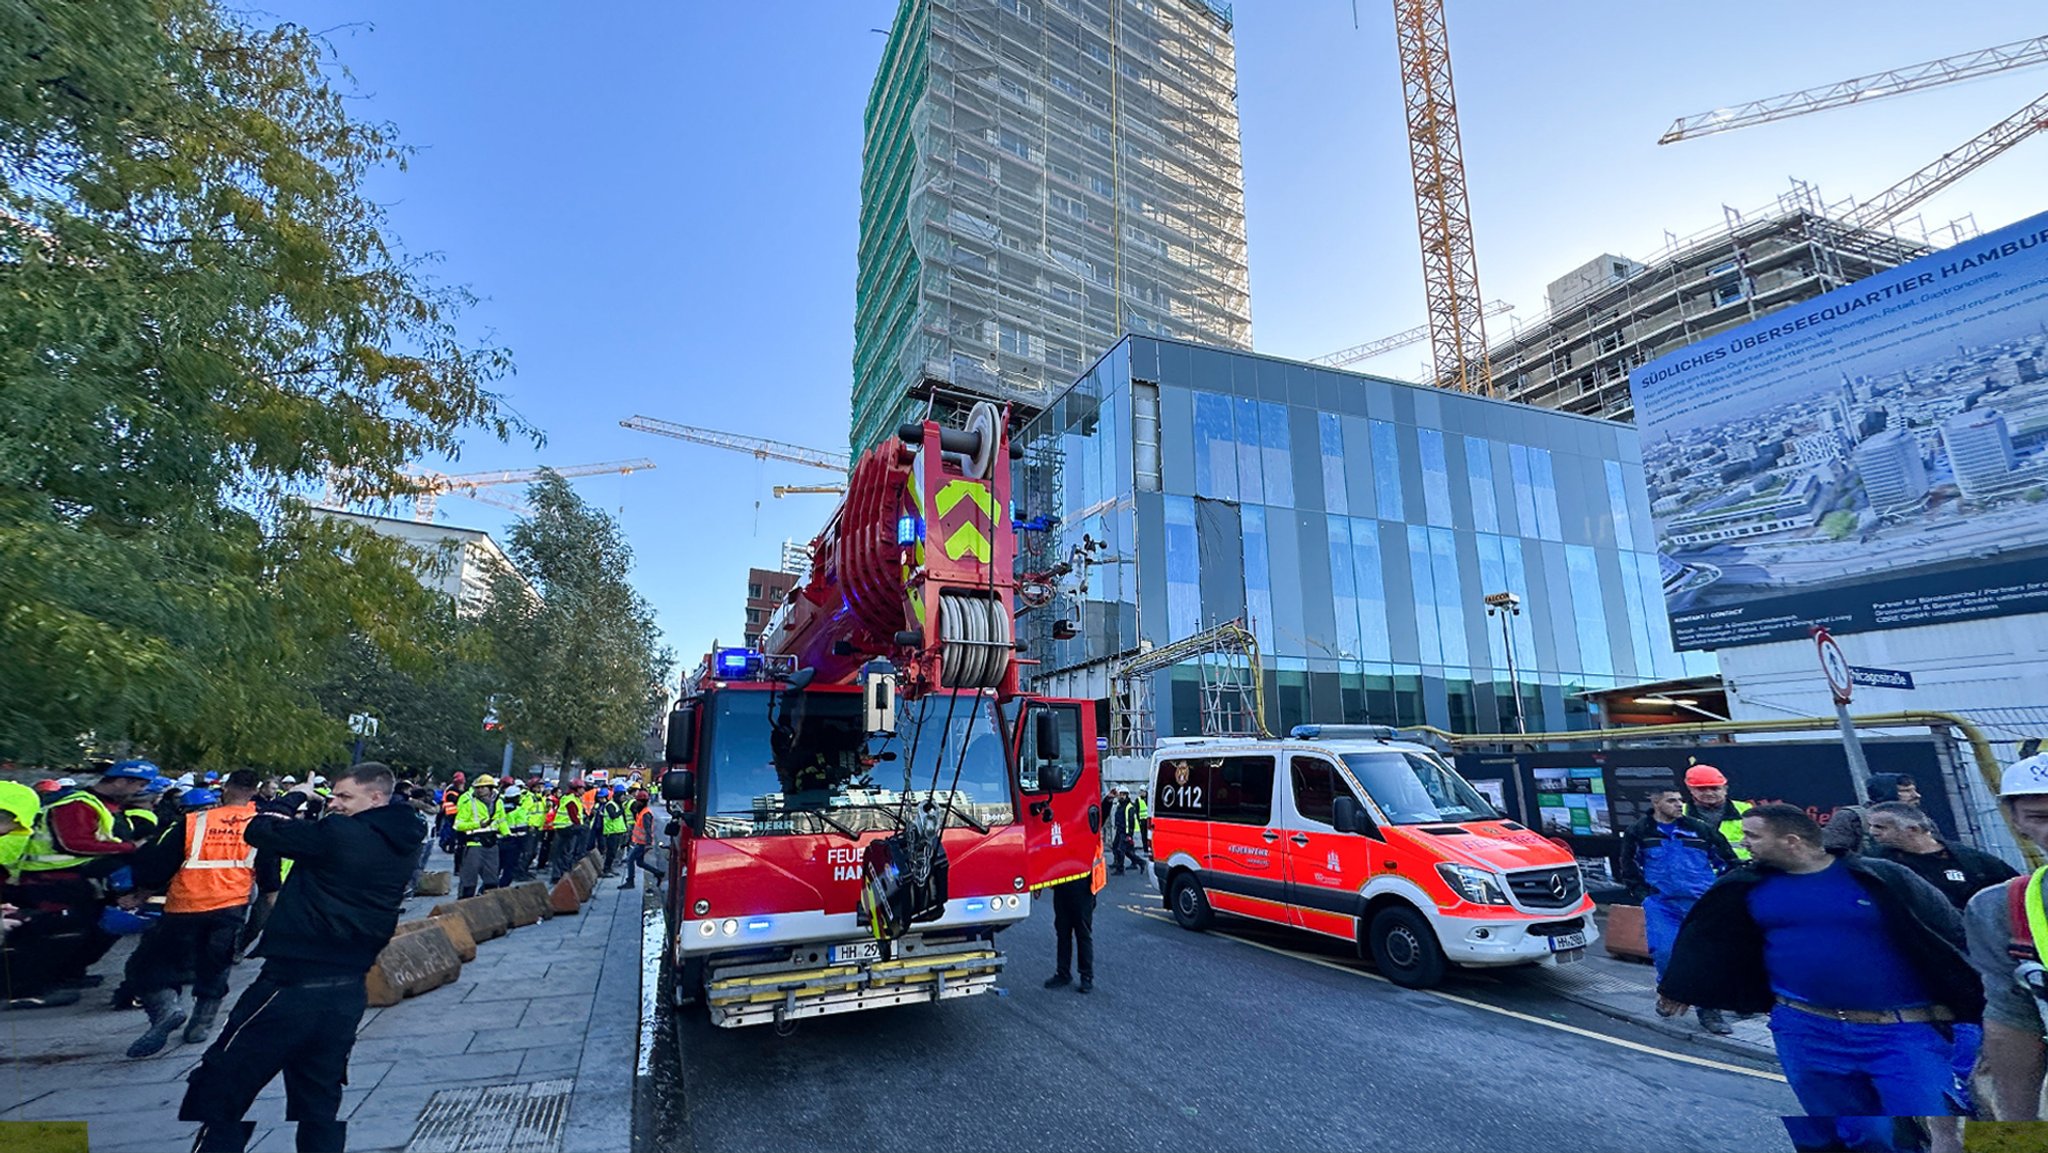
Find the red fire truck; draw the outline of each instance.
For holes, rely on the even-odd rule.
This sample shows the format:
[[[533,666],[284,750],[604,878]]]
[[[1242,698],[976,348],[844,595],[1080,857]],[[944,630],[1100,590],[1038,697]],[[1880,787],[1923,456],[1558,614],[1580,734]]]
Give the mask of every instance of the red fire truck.
[[[714,1024],[731,1027],[976,995],[993,988],[1005,963],[995,935],[1029,914],[1034,890],[1089,874],[1100,845],[1099,777],[1093,703],[1020,696],[1013,622],[1014,554],[1006,415],[985,402],[974,406],[963,430],[925,419],[859,458],[840,507],[811,546],[812,572],[775,617],[759,651],[723,649],[708,655],[669,716],[662,793],[672,815],[667,955],[679,1003],[702,1002]]]

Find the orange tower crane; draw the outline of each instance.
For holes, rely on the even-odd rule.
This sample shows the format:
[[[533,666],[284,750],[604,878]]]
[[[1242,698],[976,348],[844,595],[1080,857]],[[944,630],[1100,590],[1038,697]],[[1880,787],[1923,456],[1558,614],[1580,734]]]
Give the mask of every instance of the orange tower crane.
[[[1484,327],[1486,309],[1481,292],[1468,201],[1443,0],[1393,0],[1417,209],[1430,337],[1437,385],[1490,396],[1494,391]]]

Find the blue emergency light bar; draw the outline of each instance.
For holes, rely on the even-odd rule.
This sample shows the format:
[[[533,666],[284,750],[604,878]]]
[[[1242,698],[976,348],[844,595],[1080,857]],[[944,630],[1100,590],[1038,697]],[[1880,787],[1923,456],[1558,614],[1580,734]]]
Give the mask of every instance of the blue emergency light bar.
[[[922,526],[917,517],[913,515],[904,515],[899,518],[897,526],[896,543],[901,546],[907,546],[915,543],[922,537]]]
[[[744,676],[751,667],[758,667],[761,657],[760,653],[744,648],[720,649],[716,655],[716,668],[720,676],[731,678]]]

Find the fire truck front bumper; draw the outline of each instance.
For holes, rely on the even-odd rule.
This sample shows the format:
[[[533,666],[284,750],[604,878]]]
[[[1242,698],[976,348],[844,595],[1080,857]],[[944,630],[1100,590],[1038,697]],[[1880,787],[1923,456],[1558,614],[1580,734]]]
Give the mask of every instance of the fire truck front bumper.
[[[706,959],[705,999],[712,1024],[723,1027],[776,1023],[898,1005],[928,1003],[976,995],[993,989],[1006,959],[984,936],[928,938],[917,933],[884,943],[868,939],[799,948],[782,960],[739,957],[725,964],[715,955]]]

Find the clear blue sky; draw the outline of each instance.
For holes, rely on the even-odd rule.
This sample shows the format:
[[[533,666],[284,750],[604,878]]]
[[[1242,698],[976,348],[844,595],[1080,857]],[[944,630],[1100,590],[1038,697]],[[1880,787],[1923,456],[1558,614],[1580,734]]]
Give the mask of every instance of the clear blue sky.
[[[513,349],[519,373],[504,386],[514,407],[549,435],[542,451],[478,439],[453,468],[460,471],[652,457],[658,471],[578,482],[588,499],[620,514],[638,555],[634,576],[684,661],[739,635],[745,568],[774,566],[783,538],[807,539],[830,509],[831,497],[770,498],[769,486],[829,480],[825,475],[623,430],[616,422],[634,412],[843,450],[851,356],[862,110],[895,0],[524,5],[322,0],[289,6],[291,17],[331,32],[339,56],[359,80],[358,114],[391,120],[421,152],[407,173],[381,173],[373,187],[409,248],[442,254],[441,275],[480,294],[467,329]],[[2040,34],[2038,4],[1869,0],[1854,8],[1730,0],[1708,7],[1587,0],[1561,5],[1451,0],[1449,17],[1483,289],[1534,316],[1548,281],[1604,251],[1636,256],[1721,221],[1723,204],[1747,211],[1770,204],[1798,176],[1832,200],[1873,194],[2038,96],[2048,83],[2044,67],[1667,147],[1654,141],[1675,116]],[[1339,0],[1243,0],[1235,6],[1256,347],[1303,358],[1423,322],[1420,274],[1389,3]],[[2027,142],[1925,206],[1929,222],[1972,214],[1985,231],[2042,209],[2048,138]],[[507,513],[448,497],[442,519],[498,530]],[[1413,377],[1428,353],[1419,345],[1361,368]]]

